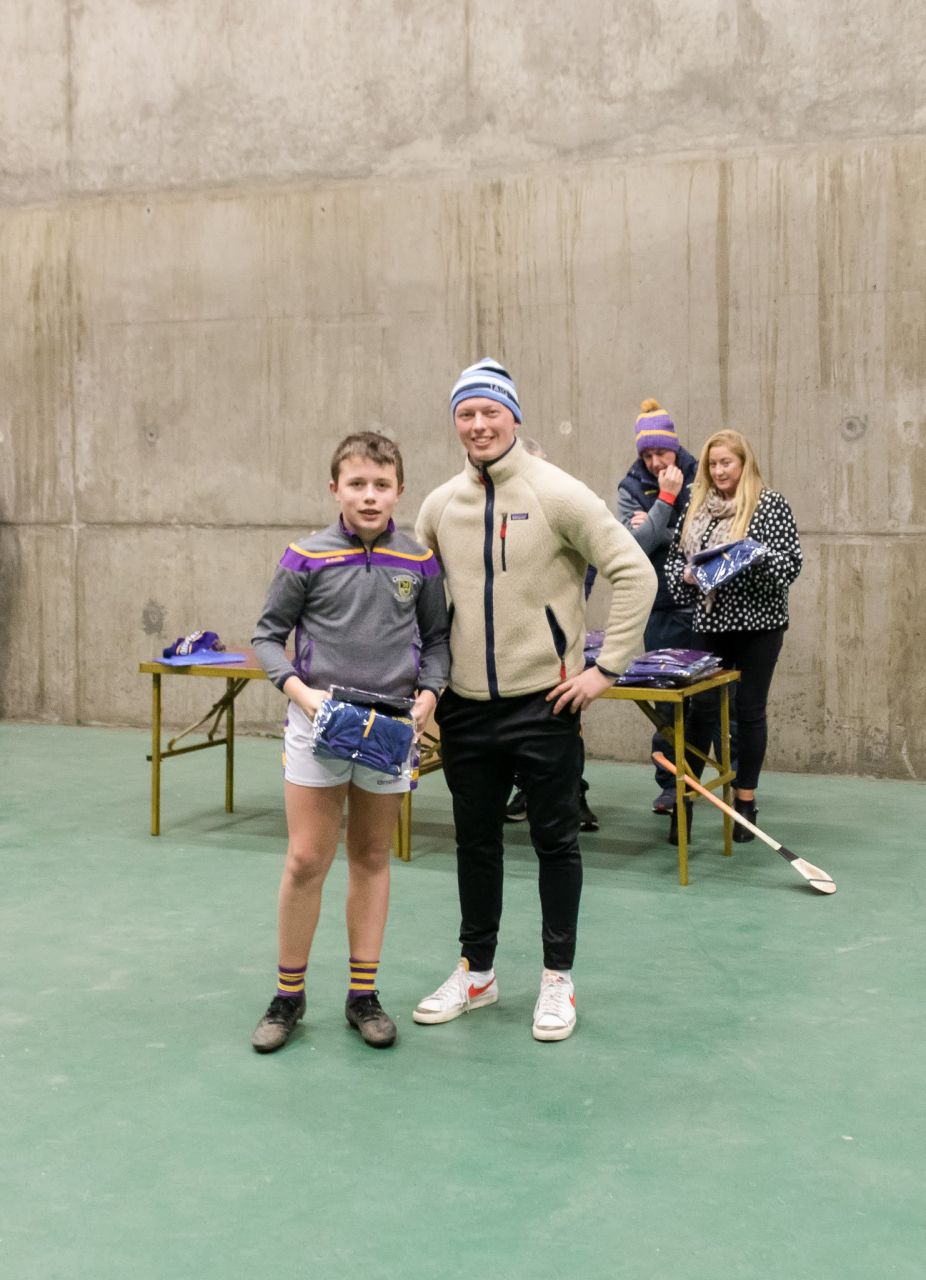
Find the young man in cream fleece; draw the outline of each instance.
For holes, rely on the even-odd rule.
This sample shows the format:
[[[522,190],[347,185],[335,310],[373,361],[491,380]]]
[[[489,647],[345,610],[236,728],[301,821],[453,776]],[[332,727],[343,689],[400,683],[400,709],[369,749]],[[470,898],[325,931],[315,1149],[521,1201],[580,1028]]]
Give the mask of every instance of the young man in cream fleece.
[[[579,712],[609,687],[639,651],[657,580],[646,555],[601,499],[578,480],[525,450],[516,437],[522,414],[513,380],[500,364],[486,358],[462,372],[450,396],[452,419],[467,455],[463,471],[425,498],[416,527],[417,540],[433,549],[443,567],[452,606],[450,683],[437,709],[445,775],[453,797],[461,913],[461,959],[449,978],[414,1009],[416,1023],[442,1023],[499,999],[494,963],[502,905],[504,812],[515,772],[527,796],[531,839],[538,858],[544,968],[533,1018],[533,1037],[545,1041],[566,1039],[576,1027],[575,992],[572,976],[582,872],[579,844]],[[584,668],[586,565],[593,564],[613,588],[604,643],[596,666]]]

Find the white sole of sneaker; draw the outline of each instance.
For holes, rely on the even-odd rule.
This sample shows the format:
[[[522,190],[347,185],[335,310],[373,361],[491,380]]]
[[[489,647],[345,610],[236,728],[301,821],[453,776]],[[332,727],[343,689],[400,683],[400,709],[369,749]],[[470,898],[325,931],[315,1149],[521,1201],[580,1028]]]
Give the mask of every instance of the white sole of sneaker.
[[[434,1012],[416,1008],[413,1012],[413,1021],[420,1024],[434,1025],[451,1021],[477,1008],[496,1003],[498,999],[498,991],[494,993],[485,995],[472,999],[468,1005],[452,1011],[438,1011]]]
[[[565,1027],[552,1029],[532,1027],[532,1034],[534,1039],[543,1042],[551,1042],[560,1041],[570,1037],[574,1031],[577,1023],[574,1021]]]

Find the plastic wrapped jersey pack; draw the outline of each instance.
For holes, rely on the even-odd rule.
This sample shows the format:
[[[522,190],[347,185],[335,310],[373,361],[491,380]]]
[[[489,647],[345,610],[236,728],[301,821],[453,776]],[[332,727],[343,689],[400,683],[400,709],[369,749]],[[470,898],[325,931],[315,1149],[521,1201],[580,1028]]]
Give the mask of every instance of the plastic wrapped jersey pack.
[[[616,682],[619,686],[636,687],[668,688],[684,686],[710,675],[721,666],[720,658],[710,652],[691,649],[677,649],[669,648],[649,651],[634,660]]]
[[[738,541],[707,549],[691,556],[691,570],[702,590],[708,592],[716,589],[762,559],[767,555],[767,546],[752,539],[746,538]]]
[[[377,711],[373,706],[333,699],[325,699],[315,717],[313,751],[317,755],[352,761],[395,777],[406,777],[414,781],[417,767],[417,750],[413,723],[410,718]]]

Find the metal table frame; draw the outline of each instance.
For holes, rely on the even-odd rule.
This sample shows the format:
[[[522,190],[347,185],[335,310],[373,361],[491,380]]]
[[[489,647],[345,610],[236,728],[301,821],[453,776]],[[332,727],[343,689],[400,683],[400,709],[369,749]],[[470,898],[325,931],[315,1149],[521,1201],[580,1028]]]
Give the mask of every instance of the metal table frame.
[[[672,739],[674,760],[685,762],[685,771],[691,771],[688,762],[694,755],[715,771],[717,776],[701,783],[708,791],[722,788],[725,801],[731,804],[731,783],[734,777],[730,755],[730,715],[729,696],[730,686],[739,679],[739,672],[721,671],[684,688],[658,689],[634,687],[612,687],[600,696],[602,700],[633,702],[664,735]],[[720,698],[721,760],[717,760],[691,746],[684,737],[685,705],[694,695],[719,689]],[[411,830],[412,792],[403,796],[394,848],[397,856],[405,860],[411,859]],[[679,884],[688,885],[688,847],[687,822],[678,823]],[[426,753],[422,751],[422,774],[442,768],[439,737],[431,734]],[[723,814],[723,854],[732,856],[732,818]],[[697,794],[676,778],[676,800],[680,813],[684,799],[698,800]],[[656,708],[659,703],[672,705],[673,711],[672,726],[666,726],[660,721]]]
[[[695,756],[715,771],[717,776],[701,783],[705,788],[712,791],[722,788],[724,801],[731,805],[733,773],[730,752],[730,686],[739,680],[739,671],[722,670],[707,678],[685,687],[661,690],[632,687],[612,687],[601,694],[602,699],[635,702],[651,722],[665,735],[671,738],[675,763],[685,762],[679,772],[690,772],[688,757]],[[684,730],[685,704],[692,696],[713,690],[720,690],[721,759],[718,761],[687,743]],[[678,825],[679,884],[688,885],[688,842],[687,823],[680,818]],[[676,804],[681,815],[685,798],[695,801],[700,797],[676,776]],[[728,857],[732,855],[732,818],[723,813],[723,854]],[[673,706],[673,721],[671,727],[661,724],[655,706],[661,703]]]
[[[161,761],[193,752],[225,746],[225,812],[232,813],[234,806],[234,762],[235,700],[251,680],[266,680],[266,674],[257,663],[252,650],[242,649],[247,656],[245,663],[176,667],[152,661],[139,663],[139,673],[152,675],[151,754],[146,757],[151,764],[151,835],[160,835]],[[226,691],[200,719],[183,729],[162,746],[162,715],[163,707],[162,678],[166,675],[192,678],[225,679]],[[177,748],[175,744],[198,731],[206,732],[206,740]],[[218,736],[223,718],[225,722],[223,736]],[[203,728],[211,719],[211,728]]]
[[[161,762],[196,751],[225,746],[225,812],[234,811],[234,761],[235,701],[249,682],[268,678],[250,649],[241,649],[247,655],[243,663],[175,667],[152,661],[139,663],[139,673],[152,676],[151,754],[146,757],[151,764],[151,835],[160,835]],[[679,689],[610,688],[600,697],[604,700],[635,702],[650,721],[672,739],[675,761],[686,761],[696,755],[716,772],[716,776],[703,783],[710,791],[722,788],[725,801],[730,804],[732,775],[729,738],[730,719],[729,688],[740,677],[737,671],[721,671],[706,679]],[[204,715],[162,744],[163,693],[162,678],[166,675],[188,678],[225,679],[225,692]],[[719,761],[694,749],[684,738],[685,704],[692,696],[715,689],[720,691],[721,735],[721,757]],[[412,792],[404,794],[392,845],[395,855],[406,862],[411,859]],[[442,768],[439,737],[431,725],[422,738],[420,771],[422,775]],[[688,885],[688,853],[687,824],[680,820],[678,851],[680,885]],[[723,814],[723,854],[732,855],[732,819]],[[660,702],[673,706],[672,726],[662,726],[655,708]],[[684,799],[698,800],[697,796],[677,777],[676,794],[680,812]],[[179,747],[175,744],[200,731],[206,740]]]

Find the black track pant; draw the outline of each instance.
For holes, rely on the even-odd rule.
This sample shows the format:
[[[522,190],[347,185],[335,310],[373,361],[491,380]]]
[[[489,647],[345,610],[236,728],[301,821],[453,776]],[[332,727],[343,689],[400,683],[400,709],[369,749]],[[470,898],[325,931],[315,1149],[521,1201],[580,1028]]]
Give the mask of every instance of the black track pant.
[[[440,700],[436,716],[440,729],[444,773],[452,795],[456,834],[462,953],[473,969],[487,971],[493,964],[502,909],[504,815],[515,772],[526,795],[531,839],[538,859],[544,966],[559,970],[571,969],[575,952],[577,921],[582,882],[582,868],[578,842],[579,820],[579,716],[566,711],[554,716],[542,693],[490,701],[469,700],[447,691]]]
[[[766,631],[741,631],[722,633],[696,633],[693,638],[694,647],[711,651],[721,657],[724,667],[738,669],[742,675],[736,689],[737,749],[737,774],[734,785],[745,790],[753,790],[757,785],[767,746],[767,728],[766,707],[771,681],[783,642],[784,630],[780,628]],[[693,745],[706,751],[719,715],[719,692],[715,690],[692,698],[685,734]],[[693,758],[691,762],[700,778],[704,763]]]

